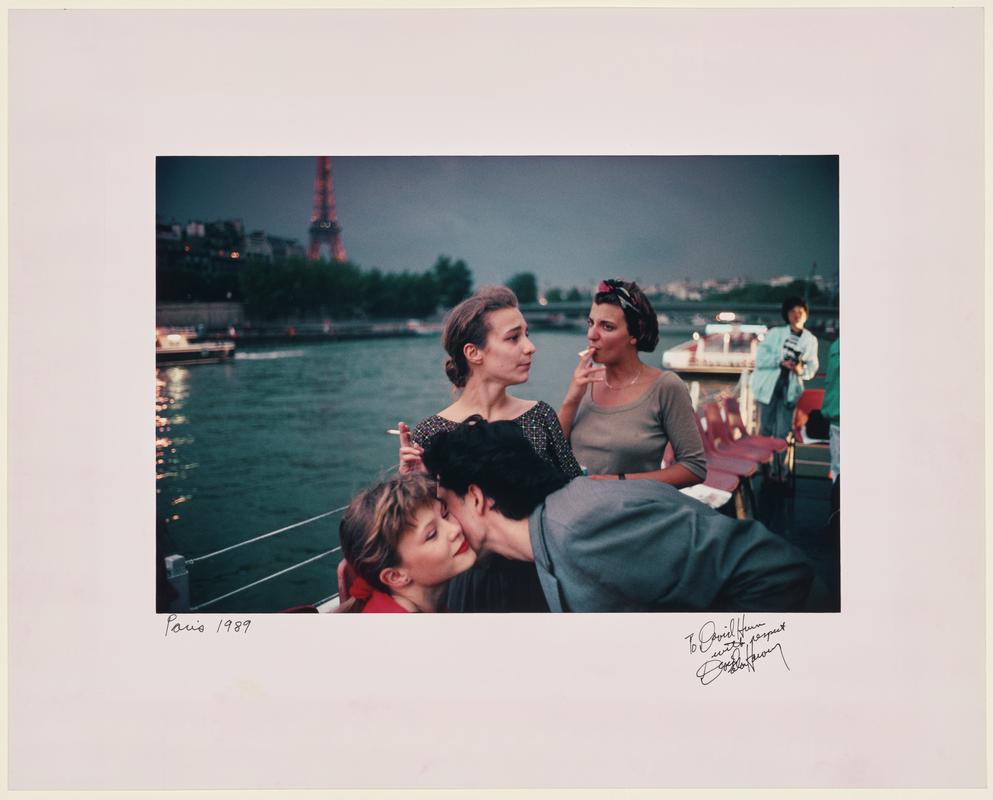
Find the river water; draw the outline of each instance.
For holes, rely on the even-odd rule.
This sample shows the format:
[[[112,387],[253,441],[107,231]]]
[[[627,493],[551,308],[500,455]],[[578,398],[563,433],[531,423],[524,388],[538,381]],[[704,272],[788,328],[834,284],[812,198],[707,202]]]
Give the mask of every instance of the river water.
[[[157,518],[166,519],[171,551],[193,559],[344,506],[356,491],[397,465],[398,438],[384,433],[402,420],[412,424],[450,404],[452,396],[442,368],[443,355],[437,335],[428,336],[241,349],[232,363],[158,369],[157,424]],[[332,554],[221,601],[204,606],[207,602],[337,547],[340,512],[317,521],[190,565],[191,605],[207,612],[266,612],[321,600],[336,592],[335,570],[340,554]],[[510,391],[519,397],[544,400],[557,408],[585,342],[581,332],[535,332],[536,357],[529,382]],[[685,335],[669,335],[644,360],[658,366],[663,350],[685,339]]]

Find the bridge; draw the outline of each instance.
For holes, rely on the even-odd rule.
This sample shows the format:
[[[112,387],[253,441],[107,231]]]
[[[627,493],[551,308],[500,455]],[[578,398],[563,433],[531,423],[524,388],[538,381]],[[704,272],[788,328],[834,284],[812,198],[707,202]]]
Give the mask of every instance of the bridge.
[[[658,315],[667,317],[673,326],[700,325],[699,318],[703,317],[706,322],[715,321],[716,315],[721,312],[734,311],[738,321],[774,326],[782,323],[780,303],[745,303],[722,301],[689,301],[668,300],[651,303]],[[559,325],[574,325],[586,319],[590,306],[590,300],[542,304],[536,303],[521,304],[520,309],[530,324],[540,327]],[[811,318],[809,326],[820,329],[826,328],[837,329],[839,317],[839,306],[814,306],[811,310]]]

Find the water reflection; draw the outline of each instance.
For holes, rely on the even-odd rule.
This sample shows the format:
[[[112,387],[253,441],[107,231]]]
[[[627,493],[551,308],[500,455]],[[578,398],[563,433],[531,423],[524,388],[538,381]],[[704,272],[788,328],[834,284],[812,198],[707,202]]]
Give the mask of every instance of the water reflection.
[[[168,522],[177,522],[181,516],[173,509],[191,499],[191,495],[183,494],[173,497],[163,496],[163,487],[158,483],[166,478],[175,478],[192,465],[180,466],[179,446],[193,442],[193,437],[188,435],[176,437],[174,429],[187,423],[186,417],[178,412],[182,409],[189,394],[189,370],[182,366],[156,370],[156,392],[155,403],[156,445],[155,449],[158,517]]]

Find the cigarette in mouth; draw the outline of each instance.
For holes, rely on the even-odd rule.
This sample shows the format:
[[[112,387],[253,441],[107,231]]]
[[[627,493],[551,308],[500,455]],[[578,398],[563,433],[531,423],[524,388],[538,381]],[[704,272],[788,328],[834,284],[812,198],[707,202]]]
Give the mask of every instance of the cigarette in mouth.
[[[578,353],[578,356],[583,357],[585,357],[590,354],[591,348],[588,348]]]

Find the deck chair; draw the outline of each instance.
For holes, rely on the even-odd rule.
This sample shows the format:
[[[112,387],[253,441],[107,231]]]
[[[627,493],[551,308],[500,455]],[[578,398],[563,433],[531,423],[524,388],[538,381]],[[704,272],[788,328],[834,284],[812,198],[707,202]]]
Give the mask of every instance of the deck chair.
[[[757,471],[757,465],[753,462],[722,456],[709,450],[704,438],[704,449],[707,462],[707,474],[703,481],[704,485],[730,494],[734,507],[735,517],[739,519],[749,519],[754,512],[755,506],[754,493],[749,479]],[[675,463],[675,456],[671,444],[668,444],[664,453],[663,467]],[[696,420],[699,429],[699,421],[694,414]]]
[[[782,453],[788,448],[787,440],[778,437],[749,434],[741,414],[738,399],[732,396],[724,399],[723,404],[727,419],[727,425],[735,441],[745,441],[768,449],[776,453]]]
[[[694,419],[703,442],[706,460],[709,467],[741,477],[749,478],[757,472],[759,462],[753,459],[736,456],[726,452],[720,452],[712,442],[700,418],[694,415]]]
[[[806,389],[801,395],[797,402],[794,412],[793,425],[793,433],[799,443],[803,443],[802,431],[812,411],[816,409],[821,409],[823,405],[824,389]]]
[[[707,476],[702,483],[714,488],[733,493],[737,487],[740,477],[748,477],[756,471],[755,463],[737,462],[732,459],[723,466],[731,466],[730,470],[716,465],[722,461],[718,456],[712,461],[705,448],[705,456],[707,460]],[[673,465],[676,461],[671,443],[666,446],[662,464],[663,468]]]
[[[705,435],[709,440],[715,451],[720,454],[750,460],[760,464],[769,463],[774,450],[770,447],[744,441],[736,441],[721,413],[719,405],[715,402],[709,402],[703,405],[703,420],[706,424]]]

